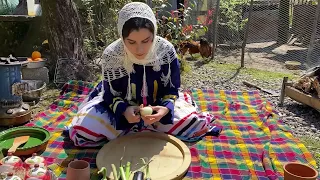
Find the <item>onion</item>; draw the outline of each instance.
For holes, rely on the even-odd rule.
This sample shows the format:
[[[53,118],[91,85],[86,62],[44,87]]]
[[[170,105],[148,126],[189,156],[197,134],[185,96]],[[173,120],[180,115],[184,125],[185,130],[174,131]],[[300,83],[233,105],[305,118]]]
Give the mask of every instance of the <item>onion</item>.
[[[140,109],[140,114],[143,116],[151,115],[153,111],[154,110],[150,107],[144,107]]]

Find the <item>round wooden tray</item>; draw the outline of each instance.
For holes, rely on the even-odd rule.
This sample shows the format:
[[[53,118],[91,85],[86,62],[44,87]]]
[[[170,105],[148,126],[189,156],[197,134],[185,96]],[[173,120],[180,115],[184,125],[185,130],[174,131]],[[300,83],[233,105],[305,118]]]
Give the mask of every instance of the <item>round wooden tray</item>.
[[[172,180],[181,179],[187,171],[191,162],[191,156],[189,148],[181,141],[173,136],[162,133],[152,132],[141,132],[123,136],[111,141],[103,146],[99,151],[96,158],[96,163],[99,170],[104,166],[107,170],[107,177],[114,180],[111,165],[114,164],[117,168],[120,167],[120,160],[123,156],[122,163],[124,166],[129,161],[131,164],[131,170],[132,172],[130,180],[131,180],[135,171],[142,167],[141,158],[144,158],[148,162],[150,159],[149,169],[150,175],[152,180]]]

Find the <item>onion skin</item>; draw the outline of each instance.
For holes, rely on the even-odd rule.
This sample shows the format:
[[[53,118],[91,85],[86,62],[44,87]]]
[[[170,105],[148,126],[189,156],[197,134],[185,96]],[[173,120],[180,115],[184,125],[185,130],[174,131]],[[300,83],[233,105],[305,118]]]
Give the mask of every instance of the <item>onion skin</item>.
[[[148,107],[144,107],[140,109],[140,114],[143,116],[152,115],[153,111],[153,109],[152,108],[147,106]]]

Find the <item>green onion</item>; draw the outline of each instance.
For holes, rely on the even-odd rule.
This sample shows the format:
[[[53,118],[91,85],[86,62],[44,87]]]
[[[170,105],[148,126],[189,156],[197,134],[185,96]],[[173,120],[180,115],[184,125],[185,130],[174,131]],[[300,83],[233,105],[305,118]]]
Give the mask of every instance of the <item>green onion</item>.
[[[124,169],[123,167],[120,167],[120,174],[121,180],[127,180]]]
[[[102,174],[103,176],[102,180],[107,180],[106,175],[107,177],[107,169],[104,167],[102,167],[98,172],[98,174]]]
[[[150,178],[149,166],[149,162],[146,167],[146,178]]]
[[[126,178],[129,179],[130,177],[130,173],[131,175],[130,171],[131,167],[130,169],[131,163],[129,162],[127,162],[126,167],[126,173],[125,171],[126,175]]]
[[[116,168],[114,164],[110,165],[112,166],[113,175],[115,180],[118,180],[119,179],[118,176]]]
[[[144,158],[140,158],[143,164],[143,171],[145,175],[146,173],[146,171],[145,167],[147,163],[146,162]]]

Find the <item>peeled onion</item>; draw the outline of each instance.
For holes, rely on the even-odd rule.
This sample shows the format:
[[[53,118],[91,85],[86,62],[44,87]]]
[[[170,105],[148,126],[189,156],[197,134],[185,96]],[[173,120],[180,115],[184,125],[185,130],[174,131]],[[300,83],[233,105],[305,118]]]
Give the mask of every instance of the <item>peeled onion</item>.
[[[144,107],[140,109],[140,114],[143,116],[152,115],[153,109],[150,107]]]

